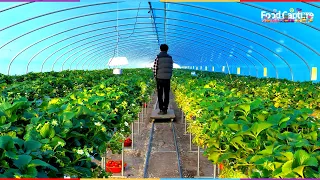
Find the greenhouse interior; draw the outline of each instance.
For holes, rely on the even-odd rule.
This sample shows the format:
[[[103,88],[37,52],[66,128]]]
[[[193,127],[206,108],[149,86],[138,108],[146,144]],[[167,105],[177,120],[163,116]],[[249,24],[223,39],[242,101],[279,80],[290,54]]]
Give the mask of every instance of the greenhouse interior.
[[[316,18],[320,13],[320,2],[261,2],[234,0],[222,2],[209,2],[174,0],[141,1],[137,0],[67,0],[11,1],[0,1],[0,91],[0,178],[213,178],[320,178],[320,86],[319,82],[320,52],[320,21]]]

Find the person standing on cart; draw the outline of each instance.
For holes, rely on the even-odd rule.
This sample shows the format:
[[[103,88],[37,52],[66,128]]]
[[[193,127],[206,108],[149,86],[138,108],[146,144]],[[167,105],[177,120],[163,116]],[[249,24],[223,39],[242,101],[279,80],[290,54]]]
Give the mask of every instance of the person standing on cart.
[[[169,48],[167,44],[162,44],[160,47],[160,51],[161,51],[157,56],[154,62],[153,73],[154,71],[154,77],[156,81],[157,85],[157,89],[159,106],[160,112],[157,114],[162,115],[167,114],[168,105],[169,105],[170,85],[170,81],[172,76],[173,68],[173,60],[171,56],[167,53]]]

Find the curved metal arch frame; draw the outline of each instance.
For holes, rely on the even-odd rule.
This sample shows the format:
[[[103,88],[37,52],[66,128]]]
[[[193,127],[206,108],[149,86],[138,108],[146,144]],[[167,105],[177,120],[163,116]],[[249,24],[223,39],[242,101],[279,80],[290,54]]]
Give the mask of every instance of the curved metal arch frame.
[[[15,59],[16,58],[25,51],[34,46],[40,43],[41,42],[42,42],[53,37],[70,31],[82,28],[88,26],[96,25],[97,24],[110,22],[117,21],[117,20],[110,20],[106,21],[102,21],[94,23],[92,23],[84,25],[69,29],[65,31],[60,32],[53,35],[49,36],[34,43],[25,48],[18,53],[11,61],[11,64]],[[134,18],[129,18],[117,19],[120,20],[122,20],[135,19],[136,17],[132,17]],[[138,17],[139,18],[149,18],[147,17]],[[28,63],[28,64],[29,65],[31,62]],[[27,72],[28,74],[28,69]]]
[[[318,5],[307,2],[302,2],[311,6],[317,7],[315,8],[320,8],[320,6]]]
[[[39,27],[30,31],[19,36],[7,42],[0,47],[0,49],[1,49],[11,43],[20,38],[24,36],[32,33],[37,31],[51,26],[57,24],[68,21],[75,19],[91,16],[96,15],[102,14],[106,14],[114,12],[125,11],[136,10],[139,8],[130,8],[128,9],[122,9],[118,10],[106,11],[94,13],[78,16],[77,16],[70,18],[59,21],[57,21],[53,23],[48,24],[44,26]],[[150,8],[140,8],[140,10],[144,9],[146,10]]]
[[[263,37],[272,41],[277,44],[282,45],[280,46],[284,47],[290,51],[298,57],[304,62],[307,67],[309,71],[310,79],[311,77],[311,69],[309,65],[305,59],[290,48],[274,40],[273,39],[259,33],[253,31],[249,29],[236,25],[223,21],[213,18],[205,16],[195,14],[186,12],[179,11],[173,10],[167,10],[167,11],[191,15],[191,16],[195,16],[219,22],[242,29],[257,35]],[[162,9],[154,8],[156,10],[160,10]]]
[[[221,67],[227,64],[229,64],[230,67],[230,62],[231,62],[233,62],[229,60],[233,60],[233,57],[226,56],[228,57],[221,59],[220,60],[220,55],[219,58],[215,58],[218,60],[220,61],[218,62],[222,61],[223,62],[219,64],[217,63],[211,62],[207,62],[210,63],[218,65],[215,67]],[[242,67],[244,66],[237,64],[239,65],[235,64],[232,63],[231,66],[232,67]],[[251,73],[250,66],[246,65],[248,66],[243,68],[248,69],[248,74],[251,75]],[[201,60],[203,58],[202,54],[201,56]],[[193,64],[192,66],[198,66],[194,64]],[[214,54],[217,55],[217,54],[218,53]],[[227,62],[228,60],[229,62],[229,63]],[[256,71],[257,73],[257,68]],[[258,76],[258,73],[257,74]]]
[[[148,24],[148,23],[147,22],[147,24]],[[259,45],[260,45],[260,44],[259,43]]]
[[[94,58],[93,61],[95,60],[99,61],[97,60],[101,59],[100,61],[106,60],[102,57],[106,57],[104,56],[108,55],[112,56],[114,54],[111,52],[107,54],[103,54]],[[147,53],[147,51],[143,51],[145,52],[139,53],[139,55],[133,56],[131,56],[135,58],[140,56],[143,55],[149,55],[150,52]],[[83,71],[84,70],[84,66],[85,62],[82,67]],[[91,66],[87,66],[87,71],[90,67]],[[131,50],[127,51],[129,52],[133,51]],[[101,65],[100,67],[105,67]],[[143,49],[142,47],[141,49]],[[124,52],[126,52],[125,50]],[[151,57],[151,54],[150,55]]]
[[[193,61],[188,58],[186,58],[182,56],[172,53],[170,53],[171,55],[184,58],[191,62]],[[213,62],[209,62],[216,65],[219,67],[220,67],[219,64]],[[208,66],[209,66],[209,65],[208,64]]]
[[[108,13],[111,12],[115,12],[113,11],[108,11]],[[57,22],[53,23],[51,24],[54,24],[59,23]],[[123,9],[119,10],[122,11],[123,11]],[[27,34],[32,32],[33,31],[27,33]],[[79,17],[77,16],[78,17],[73,17],[75,18]],[[97,13],[92,13],[95,14]],[[88,14],[91,15],[93,14]],[[145,7],[144,9],[146,9]],[[128,10],[127,8],[126,10]],[[86,14],[85,16],[87,16]],[[65,21],[64,19],[63,21]],[[61,22],[60,20],[59,22]],[[171,10],[170,9],[170,11],[171,11]],[[100,11],[100,13],[101,13],[101,12]],[[72,19],[72,18],[71,17],[71,19]]]
[[[101,55],[96,58],[95,59],[95,60],[98,59],[97,61],[99,61],[102,63],[104,63],[100,61],[103,61],[105,59],[99,59],[97,58],[101,58],[105,56],[105,54],[103,54]],[[183,56],[179,56],[180,57],[187,60],[192,61],[190,59]],[[132,56],[135,58],[141,56],[139,55],[135,56]],[[174,56],[178,56],[179,55],[177,55],[170,53],[170,54]],[[148,55],[150,54],[148,54],[144,52],[143,51],[144,54]],[[111,53],[107,54],[109,55],[113,54]],[[128,52],[130,52],[129,50]],[[101,65],[100,67],[102,67]]]
[[[63,56],[69,52],[75,50],[73,49],[77,49],[79,47],[83,47],[83,45],[80,45],[63,54],[58,58],[57,58],[52,67],[52,69],[53,69],[56,62]],[[129,29],[119,30],[122,31],[132,30],[139,29],[146,29],[146,27],[136,28],[136,27],[133,29]],[[108,38],[108,40],[110,36],[108,37],[102,38],[97,40],[91,41],[85,44],[91,44],[89,43],[95,42],[99,40]],[[65,64],[67,60],[73,56],[73,55],[77,53],[77,52],[67,58],[64,62],[63,64]],[[135,23],[138,24],[151,24],[149,23]],[[114,32],[120,32],[117,30],[115,31],[111,31]],[[127,26],[127,24],[123,24],[125,25],[121,25],[123,26]],[[152,27],[147,27],[152,29],[154,28]],[[82,41],[81,39],[80,41]],[[91,45],[90,47],[92,47]],[[132,33],[131,34],[132,36]]]
[[[273,54],[274,54],[278,57],[286,64],[287,64],[288,68],[289,68],[292,79],[293,82],[293,74],[292,69],[289,63],[282,57],[276,52],[273,51],[269,48],[261,44],[250,39],[228,31],[211,26],[195,22],[191,21],[184,20],[173,18],[166,18],[169,19],[184,22],[192,24],[195,24],[200,26],[207,27],[211,29],[213,29],[224,32],[228,34],[230,34],[237,37],[244,39],[260,46],[267,50]],[[163,18],[161,17],[156,17],[159,18]]]
[[[191,5],[180,3],[170,3],[173,4],[183,6],[193,7],[194,8],[210,11],[225,15],[230,16],[235,18],[240,19],[247,22],[253,23],[255,25],[260,26],[267,29],[271,30],[289,38],[301,44],[318,55],[320,56],[320,53],[318,52],[314,49],[308,45],[301,41],[293,37],[275,29],[258,23],[248,19],[244,18],[240,16],[235,15],[223,12],[213,9],[206,8],[198,6]],[[245,3],[241,3],[239,4],[243,4]],[[271,10],[270,12],[272,12]]]
[[[87,58],[88,58],[88,56],[89,56],[96,53],[96,52],[100,51],[101,48],[105,49],[106,48],[103,44],[103,46],[100,46],[90,50],[86,52],[81,54],[76,58],[75,58],[70,66],[70,70],[71,68],[71,67],[74,61],[78,58],[82,56],[87,53],[91,52],[90,54],[85,56],[86,57],[83,57],[81,61],[77,63],[79,64],[83,60]],[[97,65],[98,62],[96,62],[95,61],[94,66]],[[88,64],[90,65],[89,66],[93,63],[92,62]],[[108,47],[112,46],[111,47],[115,44],[108,46]],[[105,53],[109,51],[107,50],[106,50]],[[135,41],[131,41],[134,42],[135,44]],[[95,52],[92,52],[93,50]]]
[[[55,62],[58,62],[56,61],[62,57],[62,56],[66,54],[66,53],[64,54],[58,58]],[[131,30],[133,29],[123,29],[125,30],[121,30],[124,31]],[[99,28],[99,30],[103,29],[107,29],[108,27],[104,28]],[[145,29],[145,27],[141,28],[135,28],[138,29]],[[72,38],[70,37],[65,39],[63,40],[66,40]],[[45,48],[39,52],[44,52],[42,51],[48,48]],[[90,30],[92,31],[88,31],[88,32],[92,32],[96,30]],[[47,59],[42,63],[44,64],[48,59]],[[35,56],[30,60],[31,62],[34,57],[35,59]],[[62,40],[58,42],[58,43],[64,41]],[[144,24],[150,24],[148,23],[141,23]],[[73,35],[75,36],[71,36],[74,37],[79,35]],[[125,26],[127,26],[127,24],[122,25]],[[86,32],[84,33],[80,33],[83,34],[88,33]],[[79,42],[83,40],[78,40],[80,41],[76,41]],[[53,46],[51,45],[49,46],[47,47],[49,47]],[[70,46],[69,44],[68,46],[64,46],[66,47]],[[62,48],[60,49],[58,50],[60,50],[64,49]],[[42,71],[43,67],[43,65],[41,69]],[[54,45],[57,44],[57,43],[54,43]],[[77,43],[75,42],[76,43],[71,43],[73,44]],[[40,53],[35,54],[37,55]],[[53,65],[52,70],[54,67]],[[100,33],[99,36],[101,35]],[[84,38],[87,39],[89,38]],[[113,27],[112,25],[111,27]],[[90,41],[89,43],[91,43]],[[52,53],[51,55],[53,55]]]
[[[98,30],[110,28],[108,27],[103,27],[105,28],[99,28],[95,30],[91,30],[83,33],[72,36],[73,37],[83,34],[85,34],[89,32],[97,31]],[[125,24],[122,26],[126,26],[131,24]],[[138,23],[141,24],[150,24],[148,23]],[[71,38],[67,38],[64,40],[69,39]],[[114,26],[109,26],[112,27]]]
[[[228,41],[233,42],[240,45],[245,47],[249,49],[251,49],[251,48],[243,44],[228,38],[206,31],[200,30],[197,29],[184,26],[172,24],[167,24],[170,26],[175,26],[187,29],[191,29],[203,32],[204,33],[219,37]],[[276,73],[276,77],[278,78],[278,71],[275,65],[269,59],[259,52],[253,49],[251,50],[254,52],[255,52],[266,59],[274,68]],[[192,31],[186,31],[178,29],[173,29],[176,30],[178,30],[182,32],[186,32],[191,34],[200,35],[200,34],[195,33]],[[207,36],[205,37],[209,38],[217,40],[215,41],[220,41],[226,44],[228,44],[227,42],[223,41]],[[258,60],[255,56],[251,55],[254,59]],[[166,28],[168,29],[172,29],[174,28]],[[235,47],[235,48],[240,49],[240,48]],[[201,36],[203,36],[202,34]],[[229,45],[231,45],[230,43]]]
[[[98,64],[102,62],[101,61],[98,61],[94,62],[93,66],[95,66],[100,65]],[[99,53],[99,55],[103,56],[106,55],[102,53],[106,53],[109,51],[107,50],[101,53]],[[92,54],[93,54],[98,51],[101,49],[98,50],[90,54],[90,55],[88,55],[85,57],[82,59],[89,58],[87,57],[91,55]],[[91,64],[90,62],[88,66],[90,67],[90,66],[94,60],[92,60]],[[92,50],[95,50],[101,47],[102,46],[98,47]],[[174,53],[169,53],[172,55],[174,55]],[[104,46],[103,48],[105,48]]]
[[[82,51],[83,50],[80,50],[76,52],[69,56],[67,57],[69,58],[65,58],[67,59],[63,62],[62,69],[63,70],[65,63],[72,57],[76,54]],[[88,49],[89,48],[90,48],[96,45],[100,44],[104,44],[108,41],[104,41],[99,43],[98,43],[85,48],[87,51]],[[88,43],[87,44],[94,42],[96,41],[92,41]],[[102,39],[97,39],[100,40],[105,38],[100,38]]]
[[[185,59],[189,61],[190,62],[192,62],[192,60],[183,56],[178,55],[173,53],[169,53],[170,55],[178,57],[181,57],[181,59]],[[154,62],[154,60],[149,61],[147,62],[150,63],[150,64]],[[176,63],[175,59],[177,58],[175,58],[173,59],[174,63]],[[178,62],[177,64],[179,65]],[[217,63],[212,63],[215,64]],[[185,61],[184,60],[184,62],[185,62]],[[181,67],[182,67],[182,66],[181,65]]]
[[[114,44],[109,45],[111,46],[103,45],[98,47],[87,51],[86,52],[79,55],[74,59],[70,65],[70,70],[72,65],[78,58],[79,58],[85,54],[89,53],[91,53],[87,55],[80,60],[77,65],[77,67],[80,63],[81,62],[86,58],[89,58],[87,57],[97,52],[98,51],[99,51],[103,48],[106,49],[104,48],[113,47],[116,45]],[[85,49],[82,50],[78,52],[81,52],[85,50]],[[95,51],[93,50],[97,50],[97,51],[94,52],[91,51]],[[89,64],[90,66],[92,62],[90,62]],[[99,50],[96,49],[100,48]]]
[[[179,34],[177,33],[171,33],[174,34]],[[239,53],[238,53],[238,54],[242,55]],[[252,64],[254,65],[253,62]],[[250,61],[249,59],[248,61]],[[188,39],[189,39],[189,38],[188,37]],[[211,41],[210,40],[210,42],[211,42]]]
[[[57,11],[53,11],[48,13],[43,14],[27,19],[24,20],[16,23],[14,24],[12,24],[4,28],[0,29],[0,32],[18,25],[32,20],[37,19],[41,17],[47,16],[53,14],[59,13],[62,12],[76,9],[89,7],[92,6],[96,6],[108,4],[111,4],[120,3],[116,1],[112,2],[108,2],[93,4],[81,6],[78,6],[70,8],[62,9]],[[29,4],[30,3],[34,3],[32,2],[27,3],[25,3],[21,5],[20,6]],[[124,1],[119,1],[122,2],[126,2]],[[19,6],[19,5],[17,6],[18,8]]]
[[[75,35],[64,39],[56,43],[55,43],[40,51],[32,58],[30,60],[27,67],[27,72],[28,70],[28,68],[30,63],[35,57],[46,49],[53,46],[54,45],[55,45],[65,40],[67,40],[73,37],[80,36],[78,35],[86,34],[90,32],[96,31],[104,29],[106,29],[114,27],[115,26],[107,26],[109,27],[100,28],[93,30],[92,30],[78,34]],[[23,51],[38,43],[39,42],[44,41],[42,40],[48,39],[48,37],[44,39],[43,39],[24,49]],[[124,25],[120,25],[123,26],[127,26],[132,24],[122,24]],[[150,24],[148,23],[136,23],[139,24]],[[18,56],[16,54],[16,56],[12,61]],[[63,32],[69,31],[70,30],[67,30]],[[21,51],[18,55],[22,53]],[[130,19],[128,18],[123,18],[126,19]],[[98,24],[96,23],[91,23],[94,24]],[[84,26],[80,26],[78,27],[82,27]],[[60,34],[62,33],[58,33],[56,34]],[[49,38],[52,37],[51,35]],[[132,19],[134,18],[129,18]],[[76,28],[71,28],[74,29]],[[87,26],[86,24],[85,26]]]
[[[101,51],[99,50],[101,49],[97,50],[88,55],[89,56],[96,53],[96,52]],[[103,47],[101,46],[98,47],[94,49],[93,50]],[[97,63],[96,61],[95,65]],[[92,51],[91,49],[90,52]],[[103,48],[105,48],[104,46]],[[79,56],[81,56],[80,54]],[[107,49],[107,51],[108,51],[108,50]],[[84,59],[84,58],[83,57],[83,59]],[[81,61],[82,63],[82,60]],[[79,63],[80,63],[80,62],[79,61]]]
[[[196,57],[197,59],[201,59],[203,58],[203,54],[208,54],[210,51],[212,54],[212,49],[204,46],[204,47],[199,50],[199,48],[192,48],[192,50],[190,50],[190,47],[185,48],[184,47],[182,51],[191,52],[199,52]],[[174,45],[173,47],[180,47],[179,43],[185,44],[186,41],[182,40],[181,41],[171,40],[170,42],[172,41]],[[247,66],[247,67],[250,71],[250,67],[245,63],[241,64],[236,61],[231,61],[232,65],[237,66]],[[181,53],[180,48],[170,48],[174,50],[171,51],[175,53],[173,54],[184,54],[182,53]],[[245,61],[242,58],[238,57],[235,57],[241,61]],[[217,59],[219,63],[224,63],[223,60]],[[219,54],[215,51],[213,51],[216,56]],[[225,58],[229,58],[229,56],[224,56]],[[195,61],[190,61],[193,62]],[[170,54],[172,54],[171,52]],[[191,51],[188,51],[189,50]]]
[[[183,59],[185,59],[189,61],[192,61],[190,59],[183,56],[179,56],[180,57]],[[170,54],[174,56],[178,56],[179,55],[177,55],[170,53]],[[137,56],[133,56],[133,58],[139,57],[139,55]],[[101,58],[101,57],[105,55],[102,55],[97,58]],[[146,53],[146,55],[150,55],[148,54]],[[110,54],[111,56],[111,53]],[[100,61],[101,61],[102,60],[100,60]],[[153,62],[153,61],[152,60],[152,62]],[[150,63],[151,63],[151,62],[150,61]],[[98,60],[99,60],[99,59],[98,59]]]
[[[101,61],[97,61],[95,62],[94,62],[93,66],[97,66]],[[91,65],[93,61],[88,65],[89,67]],[[175,54],[171,53],[169,54],[173,55]],[[95,49],[94,50],[98,49],[99,47]],[[108,51],[103,52],[106,53]],[[86,56],[86,59],[88,56],[90,55]],[[91,52],[90,56],[92,54]],[[100,54],[102,54],[101,52]],[[95,51],[95,52],[96,52],[97,51]]]
[[[72,43],[59,49],[46,58],[43,62],[41,70],[42,68],[43,70],[43,67],[46,61],[55,54],[60,51],[66,48],[67,47],[68,47],[79,42],[84,41],[88,39],[95,38],[93,37],[98,37],[102,35],[111,34],[109,33],[118,32],[116,31],[111,31],[107,32],[96,35],[88,37],[85,38]],[[66,40],[66,39],[65,39],[60,41],[56,43],[53,44],[55,45]],[[47,49],[48,49],[49,46],[40,51],[38,52],[42,52]],[[126,29],[125,30],[121,30],[121,31],[134,30],[132,29]],[[69,39],[73,38],[72,36],[68,38],[67,39]],[[52,47],[51,44],[50,47]],[[137,29],[139,28],[134,28]],[[112,25],[111,27],[113,27]],[[114,37],[113,35],[112,37]]]
[[[36,29],[20,36],[17,38],[10,41],[4,45],[5,46],[0,47],[0,49],[7,45],[8,44],[21,37],[25,35],[38,30],[52,25],[57,24],[61,22],[63,22],[68,20],[77,19],[75,18],[80,18],[92,15],[100,14],[105,13],[116,12],[114,11],[106,11],[108,12],[103,12],[88,14],[80,16],[78,16],[71,18],[60,21],[50,24],[47,25]],[[120,9],[122,10],[117,10],[117,12],[120,11],[133,10],[137,10],[135,9]],[[148,8],[141,8],[144,9],[150,9]],[[171,11],[173,10],[169,10],[167,11]],[[236,25],[230,24],[234,26]],[[292,78],[293,80],[293,76],[292,74]],[[175,11],[178,12],[180,11]],[[199,15],[194,15],[197,16]],[[223,22],[225,23],[224,20]],[[158,8],[157,10],[159,10]],[[201,17],[200,15],[199,17]],[[203,17],[205,17],[204,15]],[[208,18],[207,16],[206,18]]]
[[[83,47],[83,44],[80,45],[76,47],[71,49],[58,57],[54,62],[52,66],[52,70],[53,70],[55,65],[59,59],[60,59],[65,55],[70,52],[80,47]],[[110,41],[112,40],[108,38],[111,37],[115,37],[113,36],[108,36],[102,39],[108,39],[108,41]],[[96,40],[88,42],[85,44],[89,44],[93,42],[94,42],[98,41]],[[122,31],[132,30],[133,29],[126,29]],[[144,28],[133,28],[136,29],[146,29]],[[115,32],[119,32],[117,31],[112,31]],[[68,44],[67,47],[69,46]],[[103,34],[105,34],[104,32]],[[109,34],[108,32],[107,34]],[[129,34],[131,34],[130,32]],[[100,38],[99,40],[101,40]],[[82,41],[81,39],[80,41]],[[106,42],[105,40],[104,42]],[[100,44],[99,42],[98,44]],[[91,45],[90,47],[92,47]]]
[[[223,66],[229,65],[229,67],[240,67],[243,68],[243,66],[236,66],[232,65],[230,66],[230,59],[232,59],[232,57],[227,57],[226,59],[222,60],[223,62],[222,64],[218,64],[213,62],[209,62],[209,63],[204,65],[200,65],[194,64],[188,66],[203,67],[208,66],[208,67],[212,66],[211,67],[219,68]],[[251,72],[249,66],[248,69],[248,75],[251,75]],[[199,69],[197,70],[203,71],[203,69]],[[233,72],[229,72],[232,74],[233,74]],[[244,69],[247,69],[245,66]],[[220,58],[217,59],[220,60]],[[211,65],[208,64],[213,64]],[[184,68],[187,69],[189,68]],[[211,70],[206,70],[209,71]],[[229,64],[228,62],[229,60]],[[244,70],[243,72],[245,72]]]
[[[64,48],[69,46],[78,42],[82,41],[84,40],[79,40],[79,41],[72,43],[62,48],[61,48],[55,52],[50,55],[50,56],[46,58],[42,65],[41,72],[42,70],[44,65],[47,60],[56,53],[61,50],[64,49]],[[124,30],[120,30],[122,31],[133,30],[131,29],[126,29]],[[93,36],[95,37],[100,36],[101,34],[97,35]],[[48,48],[44,48],[44,49],[39,52],[41,52],[45,50],[46,49]],[[141,29],[146,29],[145,27],[143,28],[138,28]],[[108,34],[109,32],[105,33],[101,33],[104,34]],[[92,38],[90,37],[88,38],[84,38],[87,39]],[[38,52],[37,55],[39,54]],[[32,58],[33,59],[35,56]],[[138,29],[137,27],[136,29]],[[152,32],[151,30],[150,32]],[[69,37],[68,39],[70,39]],[[56,44],[55,42],[54,44]]]
[[[176,3],[172,3],[170,4],[175,4],[177,5],[193,7],[195,8],[207,10],[226,15],[240,19],[244,20],[245,21],[250,22],[268,29],[272,30],[290,38],[298,42],[308,48],[312,51],[319,55],[320,55],[319,52],[318,52],[309,46],[295,38],[285,34],[272,28],[270,28],[254,22],[252,21],[241,17],[219,11],[213,9],[205,8],[197,6],[184,4],[180,3],[181,4]],[[109,4],[119,3],[118,1],[114,1],[116,2],[99,3],[88,5],[74,7],[72,8],[68,8],[44,14],[31,18],[24,20],[0,30],[1,31],[5,30],[6,29],[17,25],[28,21],[42,17],[53,14],[66,11],[71,10],[82,8],[86,8],[92,6],[98,6],[102,5]],[[15,8],[25,5],[27,5],[34,2],[33,0],[33,2],[29,2],[8,8],[0,11],[1,12],[2,12]],[[259,6],[250,5],[246,3],[240,3],[240,4],[249,6],[260,9],[264,9],[270,12],[272,11],[267,9],[258,7]],[[304,2],[305,3],[319,8],[319,6],[315,5],[310,3]],[[150,5],[152,4],[149,2],[150,9],[153,11],[153,9]],[[124,2],[126,1],[120,1],[120,3]]]
[[[250,73],[250,68],[247,64],[247,68],[249,69],[249,75]],[[97,53],[95,52],[100,51],[98,50],[94,52],[91,54]],[[202,45],[204,43],[198,42],[199,43]],[[212,47],[214,46],[208,45],[206,46],[210,46]],[[236,57],[237,59],[241,60],[241,59]],[[257,67],[256,70],[257,72]],[[98,46],[97,48],[99,48]],[[170,34],[170,36],[171,36],[171,35]],[[95,64],[96,64],[96,63],[95,62]]]
[[[142,45],[146,45],[144,46],[149,45],[144,43],[145,42],[141,42],[141,44],[136,44],[136,42],[133,43],[137,46],[132,46],[131,47],[131,48],[136,50],[138,49],[135,47],[141,47]],[[91,63],[92,64],[93,61],[95,61],[90,58],[86,58],[88,59],[83,63],[82,68],[83,69],[85,64],[91,59],[90,63],[88,65],[89,68]],[[77,65],[78,68],[78,65],[83,61],[79,61]],[[124,51],[119,51],[119,53],[122,52],[126,52]],[[139,49],[145,48],[143,47],[141,48],[137,48]],[[114,45],[111,45],[111,47],[113,46],[114,48]],[[120,48],[123,46],[119,46]],[[92,49],[92,50],[96,50],[94,49],[96,48]],[[92,58],[95,57],[94,55]],[[85,59],[84,57],[82,60]],[[131,44],[130,42],[129,46]],[[111,53],[112,55],[112,50]],[[90,55],[86,56],[87,57]],[[128,45],[127,43],[126,45]],[[100,45],[99,47],[101,47]],[[126,47],[127,49],[127,46]]]
[[[255,58],[262,66],[265,66],[261,61]],[[214,39],[215,41],[215,39],[208,36],[204,36],[204,38]],[[240,51],[244,52],[246,52],[242,50],[242,49],[235,47],[236,49]],[[171,34],[175,34],[179,35],[179,33],[174,32],[170,32]],[[196,33],[189,33],[191,34],[195,34],[196,36]],[[166,28],[169,29],[173,29],[171,28]],[[253,64],[250,60],[247,61],[251,62]],[[224,43],[227,44],[229,43]],[[224,47],[226,46],[221,46]],[[174,30],[176,30],[175,28]],[[216,42],[215,44],[217,44]],[[237,52],[236,50],[235,52]],[[240,54],[239,52],[238,54]]]
[[[86,58],[88,58],[88,56],[89,56],[95,53],[95,52],[100,51],[103,48],[104,49],[108,47],[113,47],[114,46],[114,44],[111,45],[106,47],[104,44],[103,46],[99,46],[100,47],[95,48],[88,51],[87,52],[83,53],[73,60],[72,64],[70,64],[70,69],[71,69],[71,67],[74,61],[85,54],[94,51],[94,50],[97,50],[97,51],[94,52],[89,54],[89,55],[86,55],[85,57],[82,58],[82,60],[78,62],[78,64],[77,65],[79,65],[82,62],[82,60],[86,59]],[[92,61],[88,64],[89,68],[93,61]],[[130,41],[136,43],[136,41]],[[85,49],[81,50],[79,52],[83,51]],[[98,48],[99,50],[97,50]],[[101,47],[103,47],[101,48]],[[144,44],[145,45],[145,44]]]
[[[101,42],[85,48],[82,50],[86,50],[91,47],[95,46],[99,44],[105,43],[108,41],[103,41],[105,42]],[[65,64],[68,59],[69,59],[74,55],[80,52],[81,51],[78,51],[76,52],[72,55],[67,58],[64,62],[63,64]],[[91,41],[85,44],[91,44],[91,43],[102,39],[106,39],[104,38],[102,38],[97,40]],[[77,47],[72,49],[73,50],[78,48],[79,47],[83,47],[83,45],[81,45]],[[75,60],[79,57],[82,55],[79,55]],[[72,65],[74,61],[73,61],[70,66],[72,66]],[[110,40],[109,38],[108,42]],[[124,30],[125,31],[128,29]],[[143,39],[145,39],[144,37]],[[63,69],[63,66],[62,67]],[[71,70],[71,67],[70,68]]]
[[[0,10],[0,13],[2,13],[9,10],[20,7],[21,6],[27,5],[31,3],[35,3],[33,2],[35,1],[31,2],[24,3],[10,7],[2,10]],[[1,31],[0,30],[0,32],[1,32]]]
[[[96,48],[91,50],[88,52],[93,52],[82,59],[79,63],[83,61],[82,60],[93,54],[94,54],[99,51],[100,51],[101,47],[104,48],[106,47],[104,46],[100,46]],[[74,60],[71,65],[70,68],[71,70],[71,67],[74,61],[81,56],[82,56],[87,53],[89,53],[87,52],[85,53],[83,53],[80,55],[75,59]],[[97,65],[98,62],[95,62],[94,65]],[[91,51],[95,50],[94,52]],[[96,49],[100,49],[98,50],[97,50]]]

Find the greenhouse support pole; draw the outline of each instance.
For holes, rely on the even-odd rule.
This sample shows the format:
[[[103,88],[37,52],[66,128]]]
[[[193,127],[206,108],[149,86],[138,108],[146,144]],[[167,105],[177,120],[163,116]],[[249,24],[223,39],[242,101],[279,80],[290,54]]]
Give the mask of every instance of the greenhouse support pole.
[[[138,134],[140,134],[140,124],[141,112],[140,112],[138,116]]]
[[[106,160],[107,154],[107,150],[106,150],[103,157],[102,156],[101,162],[101,166],[104,171],[106,171]],[[103,178],[105,178],[104,176]]]
[[[142,105],[142,116],[141,121],[144,122],[144,105]],[[140,133],[139,132],[139,134],[140,134]]]
[[[105,164],[106,160],[106,154],[105,152],[104,157],[102,157],[101,162],[101,166],[103,170],[106,170],[106,162]]]
[[[187,123],[185,121],[185,131],[184,135],[187,135]]]
[[[217,173],[216,175],[217,168],[217,165],[215,163],[213,166],[213,178],[216,178]]]
[[[119,8],[119,3],[117,3],[117,46],[116,44],[117,52],[117,57],[119,57],[119,48],[118,50],[119,42],[119,35],[120,37],[119,32],[119,28],[118,30],[119,26],[119,10],[118,12]]]
[[[145,117],[145,105],[146,103],[144,101],[143,106],[143,114]]]
[[[190,136],[189,141],[189,142],[190,148],[189,146],[191,152],[192,150],[192,134],[190,132],[189,138]]]
[[[181,120],[182,124],[184,121],[183,115],[183,111],[181,109]]]
[[[228,70],[230,78],[231,79],[232,79],[231,76],[229,67],[227,61],[226,62],[226,63]]]
[[[185,129],[184,136],[186,133],[186,122],[184,117],[184,113],[181,109],[181,122],[184,123],[185,127]]]
[[[131,125],[132,129],[132,136],[131,134],[132,137],[132,141],[131,148],[133,151],[134,147],[134,121]]]
[[[164,4],[164,33],[165,43],[167,43],[166,30],[166,20],[167,22],[166,17],[166,1]]]
[[[197,176],[200,177],[200,146],[198,146],[198,156],[197,169]]]
[[[121,166],[122,169],[121,174],[123,178],[124,176],[124,143],[122,143],[122,155],[121,153],[122,158],[121,156],[122,162],[122,168]]]
[[[151,13],[151,15],[155,29],[156,32],[158,45],[160,46],[159,40],[159,36],[157,28],[154,17],[154,14],[151,2],[148,2],[150,11]]]

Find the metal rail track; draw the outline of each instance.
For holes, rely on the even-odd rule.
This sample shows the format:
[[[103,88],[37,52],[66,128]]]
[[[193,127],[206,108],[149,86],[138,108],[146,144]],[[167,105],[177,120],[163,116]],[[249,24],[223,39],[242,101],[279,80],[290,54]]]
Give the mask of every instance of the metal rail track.
[[[152,124],[150,131],[149,141],[148,146],[144,168],[144,178],[149,178],[148,169],[149,165],[149,161],[151,154],[154,131],[155,122],[151,122]],[[175,149],[175,150],[177,157],[177,161],[179,174],[180,178],[183,178],[182,172],[181,161],[179,149],[177,141],[177,136],[176,134],[174,122],[171,121],[171,125],[173,134]],[[154,106],[154,109],[156,109],[157,103],[157,101]]]

